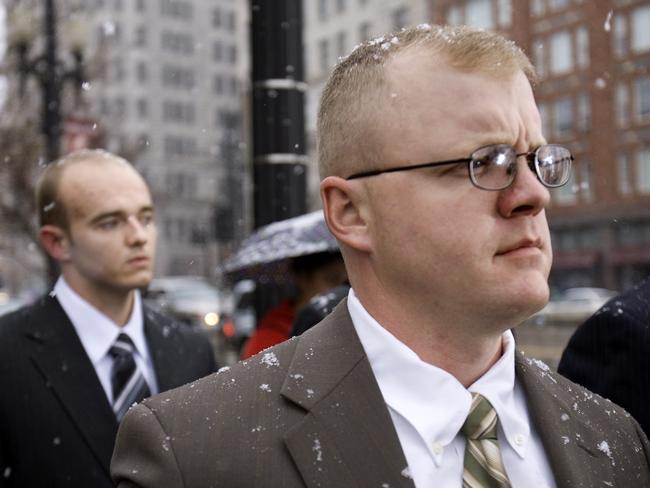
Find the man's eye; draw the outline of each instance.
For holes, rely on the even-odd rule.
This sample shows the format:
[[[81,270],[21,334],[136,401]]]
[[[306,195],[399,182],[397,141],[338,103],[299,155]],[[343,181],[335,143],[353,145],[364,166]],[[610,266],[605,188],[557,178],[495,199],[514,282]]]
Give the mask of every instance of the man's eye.
[[[144,215],[140,216],[139,221],[141,224],[142,225],[151,225],[149,224],[153,223],[153,215],[149,214]]]
[[[118,221],[115,219],[110,220],[101,221],[98,225],[99,227],[100,228],[104,230],[109,230],[113,229],[118,226]]]

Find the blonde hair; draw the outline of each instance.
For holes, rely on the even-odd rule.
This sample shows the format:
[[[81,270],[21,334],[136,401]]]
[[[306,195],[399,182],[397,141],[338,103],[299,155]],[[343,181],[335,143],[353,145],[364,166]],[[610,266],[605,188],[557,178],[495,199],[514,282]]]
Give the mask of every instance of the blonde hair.
[[[64,203],[59,192],[61,179],[66,169],[73,165],[82,164],[119,164],[133,168],[129,162],[122,158],[105,150],[97,149],[82,149],[68,154],[49,164],[39,178],[35,190],[36,206],[38,214],[39,226],[52,225],[62,228],[67,232],[69,224]]]
[[[512,42],[497,34],[465,26],[438,26],[422,25],[417,27],[401,30],[364,43],[357,47],[335,67],[322,93],[317,121],[319,166],[320,178],[360,170],[378,159],[380,151],[377,147],[378,138],[373,132],[373,120],[381,116],[382,107],[386,104],[388,85],[385,67],[391,60],[409,48],[419,48],[451,67],[463,71],[480,71],[495,77],[507,79],[522,71],[532,83],[536,77],[533,66],[523,51]]]

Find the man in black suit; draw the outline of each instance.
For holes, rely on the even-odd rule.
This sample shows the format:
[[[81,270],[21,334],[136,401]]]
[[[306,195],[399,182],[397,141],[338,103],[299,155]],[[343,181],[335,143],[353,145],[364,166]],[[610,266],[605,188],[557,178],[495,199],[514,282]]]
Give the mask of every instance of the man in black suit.
[[[648,405],[650,385],[650,279],[612,299],[577,329],[562,356],[558,369],[559,373],[622,406],[639,422],[646,434],[650,434],[650,409]]]
[[[38,184],[37,196],[40,224],[39,238],[47,253],[60,264],[61,274],[52,292],[33,305],[0,319],[0,485],[10,487],[111,487],[109,465],[119,420],[131,403],[149,395],[176,387],[212,372],[215,368],[213,353],[206,338],[155,313],[142,305],[138,288],[146,286],[152,278],[156,234],[151,197],[145,182],[128,162],[104,151],[84,150],[69,155],[47,167]]]

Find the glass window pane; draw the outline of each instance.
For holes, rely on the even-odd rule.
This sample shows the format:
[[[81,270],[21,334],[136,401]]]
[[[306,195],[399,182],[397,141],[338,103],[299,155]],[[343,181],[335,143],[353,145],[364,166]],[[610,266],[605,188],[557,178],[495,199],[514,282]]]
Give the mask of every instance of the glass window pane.
[[[643,193],[650,193],[650,148],[646,148],[639,151],[638,156],[638,169],[637,174],[638,190]]]
[[[617,160],[617,182],[618,192],[622,195],[627,195],[631,193],[632,187],[630,183],[631,181],[630,174],[629,159],[627,155],[623,153],[618,155]]]
[[[636,91],[635,95],[636,101],[636,114],[639,120],[643,120],[650,119],[650,77],[645,77],[636,80],[635,85]]]
[[[392,18],[393,27],[395,30],[403,28],[407,26],[409,22],[408,17],[409,9],[406,7],[399,7],[393,11]]]
[[[554,201],[558,204],[562,205],[566,205],[570,204],[575,203],[576,199],[575,174],[575,164],[571,170],[571,175],[567,183],[563,187],[555,188],[550,190]]]
[[[488,30],[494,28],[494,23],[491,0],[468,0],[466,7],[466,16],[465,20],[466,24]]]
[[[540,115],[542,123],[542,127],[543,133],[546,139],[551,139],[553,136],[552,132],[550,116],[547,104],[545,103],[538,103],[538,108]]]
[[[589,130],[591,126],[590,120],[591,118],[591,104],[589,94],[584,94],[579,95],[577,100],[578,102],[578,127],[582,132]]]
[[[631,13],[632,28],[631,37],[631,42],[633,50],[640,51],[650,49],[650,5],[646,5],[635,9]]]
[[[623,82],[619,82],[616,87],[616,117],[617,123],[619,127],[624,127],[628,125],[629,121],[629,116],[630,112],[629,105],[629,92],[628,85]]]
[[[580,176],[580,190],[583,201],[588,202],[593,201],[592,180],[592,164],[590,160],[582,159],[579,164]]]
[[[589,40],[588,31],[586,27],[582,26],[577,29],[576,34],[576,60],[579,67],[582,68],[587,67],[589,63]]]
[[[534,16],[539,16],[544,14],[545,10],[545,0],[532,0],[532,12]]]
[[[498,0],[498,22],[500,26],[505,27],[510,26],[512,22],[512,4],[511,0]]]
[[[566,136],[572,133],[574,129],[573,104],[573,99],[570,97],[563,97],[556,100],[554,104],[554,134],[559,137]]]
[[[554,34],[550,37],[551,46],[550,59],[550,69],[553,74],[561,74],[572,70],[573,66],[573,58],[571,38],[569,31],[561,31]]]
[[[532,51],[532,60],[535,67],[537,73],[540,78],[546,77],[545,49],[544,41],[542,39],[538,39],[533,41]]]
[[[627,52],[627,44],[626,40],[627,34],[627,18],[622,15],[615,15],[613,21],[613,34],[612,39],[614,52],[616,56],[620,57],[624,56]]]
[[[462,14],[461,10],[459,6],[451,6],[447,12],[447,23],[451,25],[460,25],[462,22]]]

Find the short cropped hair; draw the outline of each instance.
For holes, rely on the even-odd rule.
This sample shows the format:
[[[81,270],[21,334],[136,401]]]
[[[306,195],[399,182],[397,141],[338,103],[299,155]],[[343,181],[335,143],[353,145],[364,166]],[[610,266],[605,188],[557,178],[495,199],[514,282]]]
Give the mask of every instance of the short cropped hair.
[[[99,149],[82,149],[68,154],[49,164],[41,175],[36,186],[35,195],[39,226],[53,225],[69,231],[69,223],[65,204],[59,192],[61,179],[66,169],[73,165],[82,164],[121,164],[132,167],[130,163],[124,159],[107,151]]]
[[[465,26],[432,26],[425,24],[417,27],[401,30],[359,45],[335,67],[322,93],[317,123],[319,168],[321,179],[334,174],[341,176],[343,169],[350,173],[362,169],[376,160],[379,156],[376,146],[380,139],[373,132],[373,121],[380,118],[388,96],[388,85],[385,68],[389,61],[410,48],[419,48],[451,67],[463,71],[479,71],[498,78],[508,79],[520,71],[524,73],[532,84],[536,78],[535,71],[528,57],[511,41],[495,33]]]

